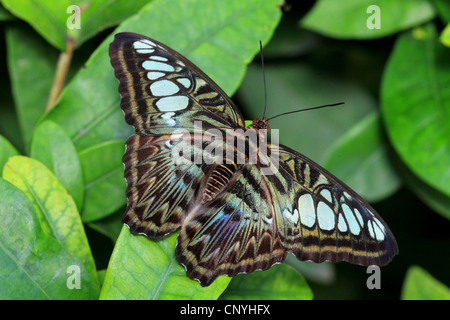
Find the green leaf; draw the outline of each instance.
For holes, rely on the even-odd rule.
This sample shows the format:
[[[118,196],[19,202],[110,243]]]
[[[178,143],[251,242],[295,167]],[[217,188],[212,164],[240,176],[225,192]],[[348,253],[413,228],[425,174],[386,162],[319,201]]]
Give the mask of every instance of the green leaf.
[[[450,22],[444,29],[441,34],[440,36],[440,40],[442,44],[448,47],[450,47]]]
[[[33,136],[31,144],[30,153],[31,157],[40,161],[55,174],[58,179],[73,198],[78,208],[82,209],[84,194],[84,186],[80,163],[74,145],[63,129],[58,125],[51,121],[43,121],[36,129]]]
[[[450,81],[450,66],[448,57],[450,53],[450,49],[439,44],[435,30],[432,24],[403,34],[398,38],[384,73],[381,91],[382,115],[390,140],[403,161],[419,178],[450,197],[450,138],[450,91],[447,86]]]
[[[324,163],[325,168],[344,181],[368,201],[373,202],[381,200],[389,196],[399,189],[401,181],[390,159],[390,147],[384,136],[380,116],[377,111],[374,111],[358,123],[339,139],[330,150]]]
[[[351,82],[336,78],[303,65],[295,64],[272,64],[264,66],[267,82],[267,94],[268,104],[266,112],[267,118],[289,111],[338,102],[345,101],[345,105],[333,108],[282,116],[269,121],[273,140],[273,133],[275,129],[279,129],[279,142],[303,154],[320,164],[323,160],[329,147],[356,122],[361,119],[376,107],[374,99],[361,87]],[[264,90],[260,66],[250,65],[243,83],[238,93],[240,100],[245,106],[244,115],[247,119],[251,119],[262,116],[264,105]]]
[[[8,10],[16,16],[26,21],[51,44],[63,51],[65,49],[66,21],[66,11],[70,1],[59,0],[61,1],[43,0],[38,1],[26,0],[3,0],[2,3]]]
[[[139,11],[150,0],[105,0],[101,1],[97,0],[90,0],[80,5],[81,13],[81,18],[80,29],[68,30],[69,34],[74,36],[75,40],[75,47],[78,47],[87,40],[107,28],[118,24],[125,19]],[[74,11],[72,11],[65,16],[68,18],[73,15]],[[76,4],[74,0],[70,3]]]
[[[44,112],[46,104],[52,83],[53,75],[58,58],[57,51],[52,48],[39,37],[34,34],[30,28],[22,25],[9,25],[6,29],[6,39],[8,70],[10,75],[13,95],[17,116],[25,145],[28,146],[31,137],[36,124]]]
[[[405,183],[413,193],[417,195],[423,202],[435,211],[450,220],[450,196],[447,195],[437,190],[421,180],[413,173],[407,168],[405,164],[399,162],[398,167],[403,179]]]
[[[406,276],[403,286],[401,298],[404,300],[450,300],[450,288],[446,286],[442,283],[437,280],[425,270],[418,266],[411,266],[408,270]]]
[[[227,300],[309,300],[313,299],[313,294],[311,290],[302,275],[293,268],[286,264],[280,264],[272,267],[268,270],[264,271],[257,271],[250,274],[239,274],[234,277],[225,291],[220,298]]]
[[[267,42],[271,36],[281,16],[279,6],[280,0],[219,1],[197,0],[173,0],[168,7],[166,1],[156,0],[144,7],[140,12],[123,23],[116,31],[131,31],[141,33],[154,38],[172,47],[190,59],[200,67],[230,94],[235,91],[245,72],[246,66],[258,50],[258,41]],[[109,60],[108,49],[113,37],[111,34],[97,49],[86,64],[86,68],[80,71],[62,94],[59,101],[47,117],[61,125],[70,135],[78,151],[109,140],[126,139],[132,132],[132,128],[124,122],[122,111],[119,106],[120,97],[117,91],[117,83]],[[208,17],[208,23],[204,23],[199,17]]]
[[[75,48],[79,47],[86,40],[108,27],[118,23],[141,8],[148,0],[120,0],[96,1],[88,0],[84,1],[66,0],[41,0],[37,1],[29,0],[3,0],[4,6],[15,15],[26,21],[44,38],[55,47],[62,51],[66,51],[66,41],[69,37],[73,39]]]
[[[450,21],[450,3],[447,1],[449,0],[433,0],[433,2],[438,12],[441,17],[442,22],[447,23],[449,23]]]
[[[94,299],[98,297],[98,284],[91,276],[90,272],[86,269],[84,264],[59,241],[45,232],[41,225],[40,217],[36,210],[34,205],[24,193],[15,186],[0,178],[0,217],[2,224],[0,231],[0,299]],[[69,289],[67,284],[71,275],[66,272],[70,266],[79,266],[79,272],[80,289]]]
[[[159,299],[163,300],[170,299],[216,299],[226,287],[231,278],[223,276],[218,278],[208,287],[202,287],[198,282],[187,277],[184,267],[176,261],[175,250],[177,232],[157,241],[152,240],[140,235],[132,235],[128,228],[124,226],[118,239],[109,263],[102,289],[100,299],[133,299],[154,300]]]
[[[125,150],[125,141],[120,140],[118,141],[111,141],[88,148],[79,153],[79,158],[81,163],[85,184],[85,202],[81,216],[83,221],[86,222],[98,220],[107,216],[126,204],[126,199],[125,195],[126,185],[124,177],[124,168],[121,160]]]
[[[329,0],[319,0],[306,16],[301,20],[301,25],[306,28],[330,37],[345,39],[370,39],[384,37],[423,23],[432,19],[435,15],[435,11],[431,2],[426,0],[393,1],[389,0],[375,0],[369,2],[365,0],[343,0],[339,1]],[[372,28],[375,22],[373,19],[379,19],[379,28]],[[379,11],[374,11],[372,6],[377,6]]]
[[[0,136],[0,169],[2,169],[4,165],[8,160],[10,157],[15,156],[20,154],[17,150],[6,138],[1,135]]]
[[[51,171],[38,161],[27,157],[20,156],[16,156],[9,159],[3,170],[3,178],[13,184],[25,193],[32,202],[40,218],[40,221],[43,231],[55,238],[60,244],[77,257],[86,268],[90,275],[93,282],[92,286],[98,285],[94,261],[90,249],[75,203],[64,188]]]

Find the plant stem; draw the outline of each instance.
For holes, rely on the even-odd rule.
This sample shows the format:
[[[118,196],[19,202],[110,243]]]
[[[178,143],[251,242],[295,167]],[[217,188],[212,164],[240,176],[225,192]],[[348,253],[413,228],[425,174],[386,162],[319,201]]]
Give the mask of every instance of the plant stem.
[[[73,39],[67,37],[66,46],[66,52],[61,52],[58,61],[55,74],[50,92],[45,109],[45,113],[49,112],[54,106],[61,92],[64,85],[65,81],[72,57],[73,53]]]

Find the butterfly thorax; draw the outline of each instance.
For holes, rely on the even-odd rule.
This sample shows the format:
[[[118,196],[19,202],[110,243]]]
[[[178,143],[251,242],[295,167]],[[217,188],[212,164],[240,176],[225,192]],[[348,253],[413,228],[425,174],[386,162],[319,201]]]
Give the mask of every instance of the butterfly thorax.
[[[241,154],[246,162],[251,158],[249,154],[254,152],[255,148],[254,142],[249,141],[248,136],[237,136],[235,140],[232,143],[237,150],[233,159],[228,158],[224,158],[224,164],[215,164],[211,170],[202,191],[202,202],[205,203],[214,199],[225,190],[240,169],[242,164],[237,157],[237,153],[241,152]],[[255,119],[244,131],[255,130],[257,136],[266,136],[269,129],[268,122],[265,118],[261,119]],[[247,139],[247,143],[241,144],[246,146],[245,150],[238,150],[236,145],[238,142],[236,141],[240,139]],[[261,140],[260,138],[255,140]]]
[[[266,130],[266,134],[270,129],[270,128],[268,124],[268,120],[264,119],[266,118],[258,119],[258,118],[253,120],[252,124],[251,124],[246,128],[249,129],[262,130]]]

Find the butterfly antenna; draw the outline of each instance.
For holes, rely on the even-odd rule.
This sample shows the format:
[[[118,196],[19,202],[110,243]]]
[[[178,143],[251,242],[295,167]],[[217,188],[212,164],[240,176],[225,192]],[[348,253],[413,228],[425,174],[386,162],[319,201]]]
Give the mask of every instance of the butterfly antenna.
[[[300,112],[305,111],[322,108],[329,107],[331,107],[345,104],[345,102],[341,102],[339,103],[331,104],[314,107],[303,109],[292,111],[284,113],[279,114],[268,119],[266,120],[268,121],[281,116],[284,115]]]
[[[264,87],[265,102],[263,116],[264,119],[267,105],[267,98],[266,81],[265,76],[264,63],[263,52],[262,43],[260,39],[260,52],[262,68],[263,77]]]

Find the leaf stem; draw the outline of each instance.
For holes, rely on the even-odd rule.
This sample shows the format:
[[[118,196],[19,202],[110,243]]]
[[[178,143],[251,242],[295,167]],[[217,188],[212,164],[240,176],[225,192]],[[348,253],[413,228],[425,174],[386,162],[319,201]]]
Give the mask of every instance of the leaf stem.
[[[71,61],[73,54],[73,48],[74,40],[68,37],[66,41],[66,52],[61,52],[58,61],[55,74],[50,92],[45,109],[45,113],[49,112],[54,106],[61,92],[64,85],[67,74]]]

